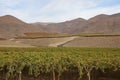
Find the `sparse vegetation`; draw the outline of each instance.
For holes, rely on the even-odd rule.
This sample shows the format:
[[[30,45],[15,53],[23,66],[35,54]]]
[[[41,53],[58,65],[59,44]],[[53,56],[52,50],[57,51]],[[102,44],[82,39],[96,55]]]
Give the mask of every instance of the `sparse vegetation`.
[[[85,34],[87,33],[81,34],[65,34],[51,33],[25,33],[25,36],[19,36],[15,38],[18,39],[31,39],[44,38],[58,38],[71,37],[75,36],[86,37],[109,37],[120,36],[119,34]]]
[[[72,37],[74,35],[69,34],[65,34],[51,33],[25,33],[25,36],[19,36],[15,38],[20,39],[31,39],[44,38],[61,38],[68,37]]]

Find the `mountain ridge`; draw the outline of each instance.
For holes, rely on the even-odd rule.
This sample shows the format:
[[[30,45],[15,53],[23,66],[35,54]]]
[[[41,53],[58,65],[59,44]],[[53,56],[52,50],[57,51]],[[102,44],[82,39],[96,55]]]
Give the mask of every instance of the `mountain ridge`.
[[[87,20],[82,18],[78,18],[76,19],[63,22],[57,23],[44,23],[40,22],[34,23],[27,23],[15,17],[10,15],[0,16],[0,38],[12,38],[17,36],[24,35],[24,33],[29,33],[40,32],[57,33],[61,33],[59,34],[63,33],[72,34],[89,33],[96,33],[113,34],[120,34],[120,13],[116,13],[118,14],[109,15],[103,14],[98,15]]]

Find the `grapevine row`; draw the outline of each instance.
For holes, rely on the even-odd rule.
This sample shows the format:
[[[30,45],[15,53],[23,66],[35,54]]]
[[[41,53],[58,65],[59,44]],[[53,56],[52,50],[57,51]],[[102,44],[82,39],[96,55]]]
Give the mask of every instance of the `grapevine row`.
[[[106,69],[115,70],[119,70],[120,68],[120,49],[90,49],[70,48],[0,48],[0,72],[4,72],[5,78],[5,80],[9,80],[12,76],[13,78],[17,76],[17,80],[22,80],[22,73],[23,71],[27,66],[28,70],[28,74],[35,77],[36,78],[43,73],[52,73],[53,77],[53,79],[51,80],[56,80],[56,76],[58,77],[57,79],[59,80],[63,72],[64,73],[66,71],[73,70],[71,69],[76,68],[79,74],[79,76],[78,80],[81,80],[84,74],[85,76],[85,73],[88,78],[88,80],[91,80],[91,72],[94,68],[96,70],[101,69],[99,70],[103,71]],[[56,74],[57,72],[57,76]]]

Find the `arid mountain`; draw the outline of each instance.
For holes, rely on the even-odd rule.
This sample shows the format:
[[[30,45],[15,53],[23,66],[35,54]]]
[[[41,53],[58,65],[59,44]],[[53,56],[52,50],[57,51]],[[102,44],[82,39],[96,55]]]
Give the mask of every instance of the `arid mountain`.
[[[44,26],[44,29],[42,26],[42,30],[43,29],[47,32],[58,33],[76,33],[76,29],[79,28],[83,28],[79,26],[84,26],[82,25],[86,24],[87,21],[85,19],[79,18],[77,19],[64,22],[56,23],[49,23],[45,25]],[[33,25],[39,26],[43,25],[42,23],[34,23]]]
[[[36,29],[36,27],[33,27],[33,26],[22,21],[12,16],[8,15],[0,17],[0,37],[3,38],[10,38],[15,37],[21,35],[22,35],[26,32],[34,32],[41,31],[41,28],[37,29],[39,28]]]
[[[84,33],[103,33],[114,34],[112,33],[116,34],[119,34],[120,32],[120,14],[111,15],[107,15],[101,14],[103,15],[99,15],[92,18],[88,20],[88,22],[84,27]]]
[[[0,36],[2,37],[6,37],[4,38],[9,37],[7,38],[11,37],[21,34],[23,31],[24,33],[25,27],[26,25],[27,27],[27,24],[12,16],[8,15],[0,17]]]
[[[43,32],[54,33],[68,33],[72,34],[87,33],[97,33],[114,34],[120,34],[120,12],[119,14],[109,15],[102,14],[94,17],[88,20],[87,20],[80,18],[73,20],[68,21],[59,23],[38,23],[40,22],[35,23],[31,23],[29,24],[22,21],[12,16],[8,15],[0,17],[0,38],[10,38],[23,35],[25,33]]]
[[[101,14],[89,19],[90,20],[85,20],[81,18],[79,18],[74,20],[58,23],[52,23],[44,25],[45,26],[41,28],[43,29],[47,32],[63,33],[79,34],[80,33],[98,33],[113,34],[119,34],[120,32],[120,13],[117,14],[111,15],[109,15]],[[43,25],[39,23],[38,25],[38,22],[36,26],[40,26]],[[35,22],[34,26],[36,24]]]

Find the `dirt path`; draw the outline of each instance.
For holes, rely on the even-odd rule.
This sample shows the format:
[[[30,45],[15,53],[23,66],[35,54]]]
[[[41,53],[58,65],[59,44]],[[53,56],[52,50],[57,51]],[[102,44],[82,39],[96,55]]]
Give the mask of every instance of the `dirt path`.
[[[47,45],[50,47],[58,47],[60,45],[64,44],[77,38],[79,37],[75,36],[73,37],[67,37],[62,41],[61,41],[54,43]]]

